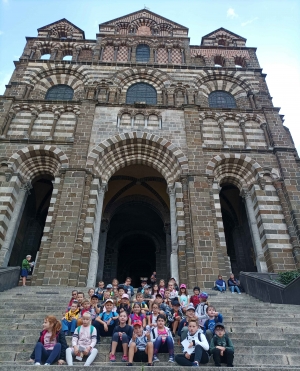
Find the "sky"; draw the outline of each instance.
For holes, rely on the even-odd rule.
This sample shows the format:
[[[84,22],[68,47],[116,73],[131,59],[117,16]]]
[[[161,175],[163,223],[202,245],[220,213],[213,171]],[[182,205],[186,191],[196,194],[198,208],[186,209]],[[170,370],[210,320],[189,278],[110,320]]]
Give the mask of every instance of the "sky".
[[[95,39],[99,24],[141,9],[145,7],[162,16],[189,28],[190,45],[200,45],[201,37],[216,29],[223,27],[247,39],[247,47],[257,47],[257,55],[264,74],[268,74],[266,79],[274,106],[281,108],[280,114],[286,115],[284,125],[290,129],[297,149],[300,156],[300,121],[297,113],[300,93],[300,0],[194,0],[133,0],[127,1],[119,0],[0,0],[0,94],[4,94],[5,86],[9,81],[14,68],[13,61],[18,60],[25,46],[26,36],[37,37],[37,29],[62,18],[66,18],[84,31],[86,39]]]

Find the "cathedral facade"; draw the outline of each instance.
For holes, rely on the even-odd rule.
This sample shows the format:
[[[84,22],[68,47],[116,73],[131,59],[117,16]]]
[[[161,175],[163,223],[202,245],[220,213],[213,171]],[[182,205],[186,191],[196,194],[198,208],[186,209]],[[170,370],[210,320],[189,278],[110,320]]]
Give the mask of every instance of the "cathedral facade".
[[[202,37],[200,45],[189,45],[188,28],[144,9],[101,24],[95,40],[87,40],[83,31],[67,20],[63,19],[38,29],[38,37],[26,37],[26,45],[4,94],[0,99],[0,263],[2,267],[19,265],[27,254],[31,254],[36,263],[32,279],[33,285],[93,286],[100,278],[109,283],[115,276],[122,282],[126,276],[132,276],[134,285],[156,270],[158,278],[172,277],[191,286],[211,287],[218,274],[228,275],[232,272],[275,272],[300,268],[300,194],[299,161],[292,138],[272,100],[254,48],[246,46],[246,39],[222,27]]]

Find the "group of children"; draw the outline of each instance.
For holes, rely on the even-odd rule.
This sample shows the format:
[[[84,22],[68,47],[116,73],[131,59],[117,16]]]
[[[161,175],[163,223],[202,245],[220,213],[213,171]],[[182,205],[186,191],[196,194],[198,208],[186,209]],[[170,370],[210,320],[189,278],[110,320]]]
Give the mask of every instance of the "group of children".
[[[152,286],[148,285],[146,280],[142,281],[134,298],[134,291],[129,276],[121,286],[116,279],[105,287],[104,281],[100,281],[97,288],[88,290],[88,298],[85,298],[84,293],[74,290],[66,312],[60,323],[54,316],[47,316],[44,321],[43,330],[30,360],[38,365],[43,362],[48,365],[57,361],[60,365],[66,361],[68,365],[73,365],[73,356],[78,360],[82,360],[86,356],[85,366],[89,366],[94,360],[98,352],[95,346],[100,343],[101,337],[111,337],[111,344],[109,358],[110,362],[116,362],[116,352],[122,352],[122,362],[126,362],[128,367],[139,361],[148,362],[149,367],[159,361],[158,353],[169,353],[169,362],[176,362],[182,366],[197,366],[208,363],[211,354],[217,367],[223,362],[229,367],[233,367],[234,348],[224,327],[222,314],[216,311],[214,307],[208,303],[208,294],[200,291],[200,287],[194,287],[193,295],[189,296],[186,285],[181,283],[180,288],[172,277],[166,287],[163,279],[157,285],[155,271],[151,277]],[[174,337],[178,334],[183,350],[183,354],[174,355]],[[72,346],[67,348],[65,335],[72,335]]]

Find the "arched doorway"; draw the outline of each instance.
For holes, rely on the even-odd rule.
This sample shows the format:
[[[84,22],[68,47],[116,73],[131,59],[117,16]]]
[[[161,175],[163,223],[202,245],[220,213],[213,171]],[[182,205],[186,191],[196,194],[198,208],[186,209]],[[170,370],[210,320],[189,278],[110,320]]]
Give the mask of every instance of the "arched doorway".
[[[166,191],[167,185],[160,173],[154,169],[143,165],[132,165],[120,170],[110,179],[104,201],[104,208],[103,219],[109,226],[106,232],[101,227],[101,233],[107,233],[106,239],[99,238],[99,259],[98,280],[103,278],[106,283],[111,281],[116,276],[121,283],[128,275],[133,279],[133,285],[139,285],[141,275],[149,278],[153,271],[157,271],[158,276],[166,279],[169,275],[170,264],[168,255],[170,238],[166,233],[166,226],[169,222],[169,199]],[[105,240],[105,246],[100,244]]]
[[[52,179],[49,175],[41,175],[32,182],[32,188],[27,198],[12,250],[8,265],[11,266],[16,266],[21,265],[22,261],[28,254],[32,255],[32,260],[36,260],[36,256],[39,249],[47,215],[53,190]]]
[[[235,186],[231,184],[223,184],[220,194],[221,209],[227,248],[227,253],[230,258],[232,270],[233,273],[238,276],[240,271],[251,272],[257,271],[254,248],[245,206],[242,198],[240,195],[240,190]]]

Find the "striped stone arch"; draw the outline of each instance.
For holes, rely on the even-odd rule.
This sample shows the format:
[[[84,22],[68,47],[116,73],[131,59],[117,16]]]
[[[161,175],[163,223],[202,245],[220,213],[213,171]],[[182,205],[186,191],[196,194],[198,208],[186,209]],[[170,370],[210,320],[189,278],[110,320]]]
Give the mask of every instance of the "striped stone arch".
[[[212,91],[219,90],[223,90],[228,92],[234,96],[235,98],[243,96],[247,96],[248,91],[249,92],[255,93],[259,92],[258,82],[254,78],[254,76],[240,73],[235,71],[232,72],[220,70],[221,71],[201,71],[198,77],[194,81],[194,85],[198,87],[200,92],[207,97]]]
[[[126,92],[130,85],[134,83],[141,82],[150,82],[157,90],[159,92],[168,85],[172,83],[171,77],[167,74],[157,70],[148,68],[129,68],[115,74],[112,79],[114,85],[118,86]]]
[[[39,69],[28,67],[25,72],[23,76],[23,82],[28,85],[32,87],[37,86],[41,86],[43,90],[47,90],[54,85],[61,84],[65,84],[71,86],[75,91],[80,85],[89,85],[89,80],[88,71],[79,70],[80,66],[70,65],[68,64],[55,67],[54,65],[43,64],[40,69]]]
[[[186,157],[180,149],[166,139],[157,136],[150,133],[137,132],[121,133],[104,141],[91,150],[88,156],[86,167],[93,173],[101,176],[102,182],[107,183],[110,178],[115,172],[124,167],[136,164],[141,164],[149,166],[160,172],[168,183],[173,185],[175,181],[178,180],[181,174],[187,174],[188,168],[188,161]]]
[[[10,171],[14,173],[19,173],[24,179],[29,180],[33,180],[37,176],[43,174],[49,174],[53,176],[53,178],[60,168],[67,168],[69,165],[69,161],[65,153],[59,148],[55,146],[47,145],[35,145],[22,148],[11,156],[8,162]]]
[[[10,108],[10,112],[12,112],[17,113],[21,111],[25,111],[36,112],[37,110],[37,106],[35,105],[23,103],[19,103],[21,104],[15,104]]]
[[[214,178],[220,185],[223,183],[228,182],[237,186],[241,191],[243,187],[248,187],[258,181],[263,171],[261,167],[257,162],[246,155],[240,154],[221,154],[213,157],[209,162],[206,168],[206,174],[209,176],[214,176]]]

